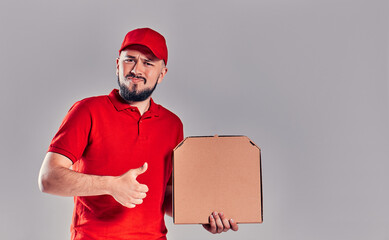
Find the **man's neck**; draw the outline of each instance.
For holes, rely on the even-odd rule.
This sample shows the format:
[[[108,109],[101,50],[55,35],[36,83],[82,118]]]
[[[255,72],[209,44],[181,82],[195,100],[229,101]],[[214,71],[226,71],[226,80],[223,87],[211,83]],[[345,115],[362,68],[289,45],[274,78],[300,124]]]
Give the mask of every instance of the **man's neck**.
[[[130,105],[134,107],[137,107],[140,113],[140,115],[142,115],[149,109],[150,105],[150,97],[146,99],[147,100],[136,102],[129,102]]]

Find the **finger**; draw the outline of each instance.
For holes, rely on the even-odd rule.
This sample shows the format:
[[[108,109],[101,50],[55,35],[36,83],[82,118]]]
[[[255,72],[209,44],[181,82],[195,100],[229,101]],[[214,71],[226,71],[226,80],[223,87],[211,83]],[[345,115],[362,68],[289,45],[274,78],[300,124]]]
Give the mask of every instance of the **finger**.
[[[144,192],[137,192],[133,194],[132,197],[139,199],[143,199],[148,195]]]
[[[139,176],[139,175],[144,173],[148,169],[148,165],[146,161],[144,164],[144,165],[136,169],[134,169],[134,173],[135,177]]]
[[[129,200],[131,203],[138,204],[142,204],[144,200],[142,200],[146,197],[146,193],[133,193],[130,197],[129,195]]]
[[[144,184],[139,184],[135,187],[135,191],[136,191],[140,193],[145,193],[149,191],[148,186]]]
[[[216,224],[217,228],[217,231],[215,232],[220,233],[223,231],[223,224],[220,218],[218,213],[216,211],[215,213],[214,211],[213,216],[215,219]]]
[[[131,203],[137,205],[142,204],[143,203],[143,199],[139,199],[136,198],[132,199],[131,198]]]
[[[206,227],[206,229],[212,233],[216,233],[217,232],[217,228],[214,216],[211,214],[209,218],[209,224],[207,224],[208,226],[208,230]]]
[[[128,202],[126,203],[122,203],[122,205],[128,208],[134,208],[136,205],[132,203]]]
[[[234,231],[238,231],[239,228],[237,223],[232,219],[230,219],[229,222],[231,226],[231,229]]]
[[[225,216],[223,213],[219,213],[219,215],[221,219],[221,221],[223,225],[224,226],[223,231],[226,232],[230,229],[230,225],[229,221]]]

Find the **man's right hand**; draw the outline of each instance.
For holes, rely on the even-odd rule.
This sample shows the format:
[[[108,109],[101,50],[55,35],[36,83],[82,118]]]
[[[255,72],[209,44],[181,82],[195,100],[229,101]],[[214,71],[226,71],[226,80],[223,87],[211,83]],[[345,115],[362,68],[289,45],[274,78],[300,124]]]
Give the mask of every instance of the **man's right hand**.
[[[144,163],[144,165],[136,169],[132,169],[120,176],[114,178],[111,189],[110,194],[115,200],[124,206],[129,208],[133,208],[137,205],[142,204],[147,192],[148,192],[148,187],[144,184],[140,184],[136,179],[139,175],[145,173],[148,167],[148,163]]]
[[[56,153],[48,152],[42,164],[38,179],[39,187],[42,192],[63,196],[93,196],[109,194],[117,201],[121,204],[126,207],[132,208],[142,203],[148,191],[148,186],[141,184],[135,179],[141,174],[145,173],[148,167],[147,163],[136,169],[132,169],[120,176],[103,176],[86,174],[77,172],[70,169],[72,165],[72,161],[63,155]]]

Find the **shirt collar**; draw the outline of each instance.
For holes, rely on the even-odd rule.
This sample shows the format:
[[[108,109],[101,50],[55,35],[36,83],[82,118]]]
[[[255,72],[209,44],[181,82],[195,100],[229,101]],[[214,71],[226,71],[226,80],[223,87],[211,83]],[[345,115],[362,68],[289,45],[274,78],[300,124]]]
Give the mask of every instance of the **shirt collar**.
[[[114,106],[117,111],[122,111],[126,109],[134,110],[138,111],[137,107],[132,106],[125,101],[120,95],[118,89],[113,89],[109,95],[108,96],[110,100]],[[149,108],[144,114],[144,115],[155,116],[159,116],[159,112],[160,106],[154,102],[152,98],[150,98],[150,104]]]

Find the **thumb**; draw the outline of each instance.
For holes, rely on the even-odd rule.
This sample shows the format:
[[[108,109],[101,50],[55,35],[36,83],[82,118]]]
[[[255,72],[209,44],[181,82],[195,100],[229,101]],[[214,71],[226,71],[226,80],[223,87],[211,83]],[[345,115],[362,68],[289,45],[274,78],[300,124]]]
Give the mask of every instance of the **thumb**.
[[[148,165],[146,161],[144,164],[144,165],[136,169],[135,169],[134,173],[135,171],[135,176],[137,177],[139,175],[144,173],[148,169]]]

